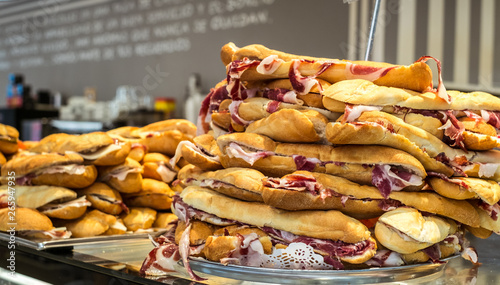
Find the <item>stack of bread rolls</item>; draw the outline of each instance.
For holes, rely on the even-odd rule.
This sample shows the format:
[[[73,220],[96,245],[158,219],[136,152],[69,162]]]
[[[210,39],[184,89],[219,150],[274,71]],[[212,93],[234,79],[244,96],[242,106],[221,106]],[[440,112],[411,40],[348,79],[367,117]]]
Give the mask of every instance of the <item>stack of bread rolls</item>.
[[[199,114],[197,136],[191,141],[180,142],[170,165],[174,165],[182,158],[190,164],[181,169],[176,185],[182,194],[173,198],[172,209],[179,219],[177,227],[157,241],[156,247],[143,263],[142,273],[157,275],[173,268],[168,265],[182,258],[188,271],[195,280],[201,280],[189,267],[189,255],[227,264],[261,266],[258,256],[301,242],[313,247],[315,252],[323,256],[323,261],[334,269],[365,268],[376,266],[398,266],[432,261],[438,262],[447,257],[459,254],[475,263],[479,258],[464,236],[468,232],[481,238],[500,233],[498,217],[500,194],[500,138],[500,99],[484,92],[466,93],[446,90],[438,73],[438,87],[433,89],[433,77],[426,61],[434,59],[441,71],[439,60],[426,56],[407,66],[375,62],[353,61],[299,56],[269,49],[261,45],[251,45],[240,48],[230,42],[221,49],[221,59],[226,68],[227,78],[215,86],[204,100]],[[296,268],[310,268],[306,261]]]
[[[103,235],[114,235],[135,232],[149,232],[166,228],[171,221],[177,217],[171,213],[170,204],[175,193],[171,187],[183,162],[178,166],[170,167],[169,161],[180,141],[193,139],[196,132],[196,126],[188,121],[181,119],[173,119],[153,123],[143,127],[123,127],[104,132],[95,132],[78,135],[60,133],[48,135],[38,142],[19,143],[20,148],[7,147],[1,149],[7,154],[7,160],[2,165],[1,171],[0,202],[3,208],[0,212],[0,218],[8,219],[9,211],[8,207],[9,192],[15,192],[17,232],[29,238],[43,238],[47,239],[72,237],[76,238]],[[17,140],[18,133],[8,126],[4,126],[6,142]],[[2,224],[2,231],[8,231],[7,224]],[[7,134],[13,138],[7,140]]]

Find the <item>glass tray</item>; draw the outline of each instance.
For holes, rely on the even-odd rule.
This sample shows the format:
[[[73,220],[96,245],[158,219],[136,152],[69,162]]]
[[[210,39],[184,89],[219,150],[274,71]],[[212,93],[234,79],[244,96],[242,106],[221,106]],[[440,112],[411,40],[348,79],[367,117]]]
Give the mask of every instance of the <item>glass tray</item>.
[[[198,258],[194,258],[190,259],[191,268],[202,277],[210,279],[211,276],[215,276],[240,280],[254,282],[282,284],[331,284],[334,282],[341,284],[363,284],[406,281],[418,278],[418,282],[430,281],[440,277],[449,260],[459,256],[457,255],[444,259],[442,263],[427,263],[394,267],[373,268],[356,270],[305,270],[283,269],[252,267],[233,265],[227,265]],[[178,264],[182,267],[182,259]]]

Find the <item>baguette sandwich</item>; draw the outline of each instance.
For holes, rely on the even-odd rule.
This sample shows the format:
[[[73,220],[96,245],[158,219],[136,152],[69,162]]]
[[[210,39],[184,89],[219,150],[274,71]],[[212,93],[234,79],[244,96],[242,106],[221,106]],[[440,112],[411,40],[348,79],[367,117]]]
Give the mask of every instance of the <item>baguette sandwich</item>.
[[[93,165],[84,165],[84,159],[79,155],[75,153],[68,153],[63,155],[55,153],[47,153],[45,154],[36,154],[16,157],[8,161],[1,169],[1,173],[3,181],[10,173],[15,173],[16,181],[16,185],[49,185],[70,188],[83,188],[92,184],[97,179],[97,168]]]
[[[91,204],[84,196],[77,198],[77,194],[75,191],[62,187],[43,185],[39,186],[15,186],[16,200],[16,206],[24,208],[36,209],[51,218],[68,219],[75,219],[83,215]],[[0,203],[7,203],[7,201],[3,201],[7,196],[8,188],[5,184],[0,187]]]
[[[50,218],[35,209],[17,207],[14,211],[8,208],[0,209],[0,231],[5,232],[15,231],[17,236],[25,237],[31,239],[62,239],[71,237],[72,233],[63,227],[55,228]],[[15,223],[13,226],[12,213],[15,213]]]
[[[142,167],[140,163],[130,158],[126,158],[125,162],[121,164],[113,166],[107,166],[99,168],[99,176],[98,180],[107,184],[114,189],[122,193],[131,193],[140,191],[142,186],[142,175],[143,171]]]
[[[5,154],[12,154],[16,152],[19,148],[18,142],[19,140],[19,133],[17,129],[13,127],[8,125],[0,124],[0,153]]]
[[[260,257],[265,254],[270,245],[269,238],[277,247],[286,247],[292,243],[303,243],[313,248],[319,254],[323,256],[326,263],[335,268],[344,268],[344,264],[359,264],[371,258],[375,253],[376,245],[367,228],[360,222],[337,211],[303,211],[289,212],[276,209],[261,203],[241,201],[207,189],[195,186],[189,186],[173,201],[172,210],[179,218],[179,224],[185,224],[179,238],[170,239],[166,236],[154,251],[159,253],[161,249],[163,254],[150,254],[144,262],[140,272],[147,274],[158,274],[178,259],[182,258],[184,265],[194,280],[202,280],[190,269],[188,257],[192,255],[201,255],[209,259],[221,262],[225,264],[231,263],[243,265],[256,266],[260,263]],[[216,233],[216,229],[233,225],[238,226],[245,225],[245,232],[234,233],[236,227],[226,228]],[[202,221],[208,225],[195,226],[197,221]],[[191,233],[199,238],[191,239]],[[204,230],[194,230],[196,226]],[[172,251],[162,250],[167,247]]]
[[[265,175],[274,177],[286,175],[298,170],[303,170],[326,173],[340,176],[360,184],[373,185],[377,187],[385,197],[392,191],[397,191],[404,188],[415,190],[423,187],[426,173],[421,163],[408,153],[396,149],[379,146],[346,146],[334,147],[326,145],[312,144],[302,144],[278,143],[265,136],[247,133],[233,133],[218,137],[217,142],[222,153],[221,162],[225,168],[234,167],[249,167],[259,170]]]
[[[122,163],[128,155],[131,149],[131,146],[129,142],[121,142],[115,139],[103,132],[94,132],[80,135],[73,135],[61,133],[52,134],[43,138],[38,144],[29,149],[30,152],[41,153],[53,152],[63,154],[67,152],[73,152],[78,154],[83,157],[86,161],[96,165],[106,166],[107,165],[114,165]]]
[[[101,182],[95,182],[90,186],[83,189],[78,190],[78,195],[85,195],[93,208],[97,209],[107,214],[116,215],[120,214],[123,211],[128,213],[128,208],[125,204],[120,194],[117,190],[113,189],[106,184]]]

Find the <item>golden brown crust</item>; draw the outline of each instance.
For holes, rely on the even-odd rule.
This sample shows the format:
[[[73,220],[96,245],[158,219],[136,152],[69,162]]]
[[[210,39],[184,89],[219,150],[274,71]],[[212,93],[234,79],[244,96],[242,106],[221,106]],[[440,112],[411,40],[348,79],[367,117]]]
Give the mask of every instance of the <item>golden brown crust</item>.
[[[7,176],[9,172],[15,172],[16,176],[23,176],[40,170],[49,167],[57,165],[79,164],[83,164],[83,158],[77,154],[69,153],[62,155],[55,153],[49,153],[45,154],[40,154],[17,157],[10,160],[2,167],[1,172],[2,176]]]
[[[190,146],[186,144],[182,145],[181,152],[183,158],[189,163],[195,165],[204,170],[208,171],[220,169],[223,167],[218,160],[213,158],[212,155],[217,157],[220,155],[220,151],[216,141],[212,135],[208,134],[204,134],[194,138],[194,142],[197,147],[202,149],[203,154],[194,149]],[[203,153],[208,151],[209,156]]]
[[[19,137],[19,133],[17,129],[13,127],[8,125],[0,124],[0,152],[4,154],[12,154],[18,151],[19,147],[18,143]]]
[[[267,136],[276,141],[294,143],[308,143],[320,141],[323,137],[323,133],[327,123],[328,123],[328,119],[317,111],[311,110],[305,110],[301,111],[290,109],[283,109],[269,115],[268,117],[253,122],[247,126],[245,132],[250,133],[255,133]]]
[[[483,120],[476,120],[472,118],[466,117],[461,117],[457,119],[463,124],[465,130],[468,131],[481,134],[492,136],[496,136],[497,134],[495,128],[490,124]]]
[[[393,210],[382,215],[379,219],[375,226],[375,235],[378,241],[385,247],[398,253],[409,254],[428,247],[445,239],[450,234],[456,232],[457,228],[456,224],[452,224],[444,219],[434,216],[423,216],[418,210],[404,207]],[[406,236],[400,235],[397,231]]]
[[[238,114],[243,120],[250,121],[254,121],[262,119],[267,117],[272,114],[268,112],[267,105],[273,101],[266,98],[258,97],[252,97],[244,100],[238,107]],[[304,110],[314,110],[319,112],[330,120],[335,120],[342,114],[340,113],[332,112],[327,110],[316,108],[295,104],[280,102],[277,108],[277,111],[285,109]]]
[[[406,114],[392,114],[396,117],[408,124],[421,129],[431,134],[441,140],[443,139],[444,134],[444,130],[439,128],[443,126],[439,119],[432,117],[414,113],[408,113]]]
[[[385,212],[378,206],[380,201],[381,200],[371,200],[365,201],[361,200],[347,199],[347,201],[343,202],[341,197],[335,197],[333,196],[327,197],[323,200],[319,195],[315,196],[307,192],[279,189],[264,187],[262,193],[264,203],[277,208],[294,211],[297,210],[337,210],[356,219],[367,219],[377,217]]]
[[[114,144],[114,140],[110,136],[104,132],[94,132],[80,135],[70,135],[62,136],[61,140],[57,140],[57,143],[51,151],[53,152],[64,153],[67,151],[71,151],[80,153],[90,153],[95,151],[102,147]]]
[[[123,193],[132,193],[140,191],[142,186],[142,167],[139,162],[129,158],[127,158],[123,164],[112,166],[107,166],[99,168],[99,180],[106,183],[113,188]],[[128,170],[133,170],[131,173],[127,173],[125,177],[117,177],[111,176],[111,173],[121,170],[125,171]]]
[[[118,191],[113,189],[106,184],[101,182],[95,182],[90,186],[86,188],[77,191],[81,195],[85,195],[87,199],[92,205],[92,207],[97,209],[105,213],[113,215],[117,215],[121,213],[123,209],[119,203],[114,203],[98,198],[98,196],[108,197],[112,200],[122,201],[122,197]]]
[[[377,217],[385,212],[378,206],[383,197],[378,189],[372,186],[360,185],[343,178],[331,175],[320,173],[304,171],[296,171],[290,175],[299,175],[309,179],[314,178],[326,194],[332,191],[343,196],[331,195],[325,194],[323,199],[321,194],[315,195],[306,190],[302,191],[279,189],[268,187],[263,187],[262,192],[262,197],[265,203],[274,207],[289,210],[337,210],[357,219],[365,219]],[[289,175],[285,175],[282,179],[286,179]]]
[[[195,208],[208,212],[222,218],[237,220],[241,222],[260,227],[267,226],[286,231],[299,235],[304,235],[316,238],[324,239],[339,240],[349,243],[354,243],[368,239],[370,237],[370,233],[366,227],[358,221],[345,215],[338,211],[333,210],[329,211],[288,211],[278,210],[262,203],[242,201],[228,197],[211,190],[195,186],[188,186],[181,194],[182,199],[188,204]],[[258,217],[254,213],[259,213]]]
[[[167,183],[153,179],[146,178],[142,180],[142,184],[141,191],[129,194],[125,194],[126,204],[131,206],[140,207],[148,207],[157,210],[165,210],[170,209],[172,198],[176,193],[171,189]]]
[[[211,224],[196,220],[191,221],[190,240],[190,245],[200,245],[204,243],[209,236],[213,235],[214,232],[218,227],[212,224]],[[178,225],[175,232],[175,240],[176,244],[179,244],[182,234],[186,228],[186,224],[183,221],[179,220]]]
[[[126,228],[121,219],[117,219],[116,223],[115,223],[111,225],[110,226],[107,231],[106,231],[101,235],[118,235],[125,234],[126,232]]]
[[[15,227],[16,231],[34,230],[38,230],[47,231],[52,229],[53,225],[50,219],[45,215],[36,210],[27,208],[15,208],[15,219],[16,225]],[[10,230],[9,223],[13,222],[9,219],[13,215],[8,213],[11,212],[8,208],[0,209],[0,231],[6,231]]]
[[[121,217],[127,229],[131,231],[135,231],[141,229],[150,229],[156,219],[157,212],[152,209],[144,207],[131,207],[129,213],[122,213],[120,217]]]
[[[348,79],[346,70],[350,68],[349,64],[355,64],[359,66],[376,67],[393,67],[389,71],[373,82],[379,85],[391,86],[410,89],[418,91],[422,91],[432,87],[432,74],[429,66],[423,62],[416,62],[408,66],[397,66],[381,62],[355,61],[321,58],[306,56],[301,56],[270,49],[261,45],[251,45],[240,48],[222,49],[223,53],[229,51],[232,55],[232,60],[240,60],[245,57],[252,59],[257,59],[261,60],[270,55],[276,55],[284,61],[277,70],[270,75],[264,75],[255,71],[255,68],[251,68],[243,73],[242,80],[258,80],[276,78],[287,78],[289,69],[293,59],[305,59],[298,68],[300,72],[303,76],[308,76],[316,73],[324,67],[323,64],[326,61],[336,63],[317,75],[317,77],[332,83]],[[227,60],[228,55],[220,56]]]
[[[479,198],[491,205],[496,204],[500,199],[500,185],[496,181],[478,178],[466,177],[455,177],[454,180],[460,181],[468,186],[468,188],[466,188],[457,184],[433,177],[429,181],[430,184],[436,192],[446,197],[459,200]]]
[[[87,207],[88,206],[67,206],[65,207],[64,207],[48,211],[43,211],[44,214],[51,218],[55,218],[69,220],[76,219],[82,216],[86,213]]]
[[[251,201],[262,202],[262,179],[266,177],[257,170],[249,168],[228,168],[211,172],[205,172],[196,177],[202,185],[208,185],[206,187],[226,195],[246,201]],[[224,182],[220,185],[213,185],[212,181],[219,182]]]
[[[184,134],[190,138],[196,137],[196,127],[193,123],[188,120],[184,119],[169,119],[166,120],[155,122],[135,130],[131,131],[131,135],[135,137],[144,137],[152,133],[159,133],[176,130]]]
[[[454,183],[448,182],[444,180],[437,177],[430,177],[428,182],[434,191],[439,194],[443,196],[451,199],[460,200],[465,200],[470,199],[477,198],[476,193],[467,189],[466,188]],[[461,180],[455,177],[454,179]]]
[[[472,227],[465,225],[464,224],[465,229],[469,232],[476,237],[483,239],[487,239],[493,232],[490,230],[480,227]]]
[[[470,226],[483,228],[487,230],[490,230],[496,233],[500,232],[500,219],[498,219],[494,220],[486,210],[479,206],[479,200],[475,199],[477,200],[468,200],[471,204],[476,210],[480,220],[479,224],[474,225],[470,225]]]
[[[155,222],[153,223],[153,227],[156,228],[169,228],[169,223],[170,223],[178,219],[176,215],[172,213],[160,212],[158,212],[157,215]]]
[[[462,201],[446,198],[435,193],[429,192],[409,192],[397,191],[390,194],[389,198],[400,201],[402,203],[407,206],[415,208],[421,211],[431,213],[450,218],[460,223],[475,227],[479,226],[479,216],[472,206],[466,201]]]
[[[175,178],[176,174],[179,169],[178,167],[175,167],[175,170],[172,170],[169,165],[170,158],[163,154],[159,153],[147,153],[142,161],[143,169],[143,178],[150,178],[154,179],[168,183],[172,182]]]
[[[61,187],[44,185],[38,186],[29,186],[15,185],[16,195],[16,204],[18,207],[35,209],[52,202],[62,202],[71,200],[77,198],[77,193],[74,191],[67,188]],[[6,193],[8,190],[8,186],[3,184],[0,188],[0,193]]]
[[[147,147],[149,152],[156,152],[163,153],[169,156],[173,156],[178,144],[182,141],[187,140],[192,141],[192,136],[189,136],[177,130],[172,130],[159,133],[155,133],[142,139],[141,139],[140,143]]]
[[[500,98],[488,93],[478,91],[469,93],[452,90],[447,90],[447,93],[451,96],[452,100],[451,107],[450,109],[455,110],[481,110],[496,111],[500,111]]]
[[[50,185],[63,187],[70,188],[83,188],[89,186],[96,181],[98,175],[98,171],[94,165],[87,165],[83,167],[85,168],[84,173],[80,174],[57,173],[51,174],[45,174],[39,175],[32,179],[31,182],[34,185]]]
[[[415,264],[427,262],[430,259],[428,255],[423,251],[417,251],[417,252],[409,254],[401,254],[401,257],[404,261],[406,265]],[[458,250],[454,245],[450,244],[445,244],[441,243],[438,245],[440,249],[440,259],[443,259],[455,254]]]
[[[371,180],[372,170],[368,165],[379,164],[386,164],[400,166],[407,168],[416,174],[421,177],[425,177],[426,173],[424,168],[420,162],[414,157],[403,151],[392,148],[381,146],[346,146],[334,147],[326,145],[314,144],[303,144],[281,143],[276,142],[265,136],[255,134],[243,133],[234,133],[221,136],[216,140],[222,152],[221,159],[221,163],[225,168],[232,167],[251,167],[260,171],[267,176],[282,176],[293,172],[298,169],[293,158],[294,155],[300,155],[309,158],[314,158],[324,162],[333,162],[325,164],[327,166],[316,165],[313,172],[325,172],[343,177],[359,183],[369,184]],[[232,142],[236,142],[244,148],[247,147],[251,150],[269,151],[279,155],[270,155],[255,161],[252,165],[241,158],[237,157],[230,157],[227,152],[229,146]]]
[[[468,131],[464,131],[462,134],[464,139],[463,141],[464,145],[468,150],[483,151],[490,150],[495,148],[500,147],[500,140],[496,136],[492,136],[480,134]]]
[[[88,212],[82,217],[76,220],[62,223],[68,230],[72,232],[72,237],[78,238],[81,237],[90,237],[100,235],[107,231],[111,225],[117,221],[116,217],[102,212],[95,209],[89,212]]]
[[[124,162],[126,158],[127,158],[131,151],[131,143],[129,142],[125,142],[120,144],[120,149],[111,152],[92,161],[94,165],[104,166],[111,165],[116,165]]]
[[[332,144],[353,144],[368,145],[375,144],[395,147],[410,154],[419,160],[426,170],[442,173],[450,177],[454,172],[453,170],[442,163],[431,157],[419,147],[414,144],[407,138],[405,136],[391,133],[384,127],[368,124],[355,125],[350,123],[343,124],[337,122],[335,123],[329,123],[326,128],[326,137]]]
[[[337,82],[325,90],[323,93],[324,98],[330,98],[345,103],[357,105],[393,106],[407,107],[415,109],[436,110],[448,110],[451,106],[445,101],[441,99],[434,92],[428,92],[422,93],[398,88],[382,86],[384,84],[378,84],[362,79],[354,79]],[[323,103],[328,110],[329,104],[324,99]]]

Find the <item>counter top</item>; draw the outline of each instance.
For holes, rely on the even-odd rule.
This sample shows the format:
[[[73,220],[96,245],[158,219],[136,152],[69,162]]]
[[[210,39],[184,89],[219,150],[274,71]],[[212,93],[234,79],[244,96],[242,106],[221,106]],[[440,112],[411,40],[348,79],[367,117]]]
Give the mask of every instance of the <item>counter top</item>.
[[[138,271],[145,257],[153,247],[148,238],[139,240],[125,240],[100,244],[89,244],[79,245],[72,248],[64,248],[41,251],[19,246],[16,250],[16,273],[54,284],[71,284],[71,280],[82,280],[83,284],[131,284],[196,284],[190,281],[188,275],[182,272],[173,272],[168,276],[159,278],[151,277],[141,277]],[[476,266],[460,257],[450,259],[443,269],[426,276],[415,278],[410,274],[404,284],[500,284],[500,256],[498,248],[500,244],[500,237],[496,236],[485,240],[470,238],[472,243],[478,250],[481,266]],[[206,275],[209,279],[198,284],[259,284],[259,282],[252,282],[246,281],[242,273],[232,279]],[[8,255],[7,244],[2,240],[0,250],[0,264],[4,274],[0,274],[0,280],[5,277]],[[313,280],[299,283],[327,284],[332,281]],[[265,282],[269,280],[262,280],[261,284],[271,284]],[[402,284],[400,281],[394,284]]]

